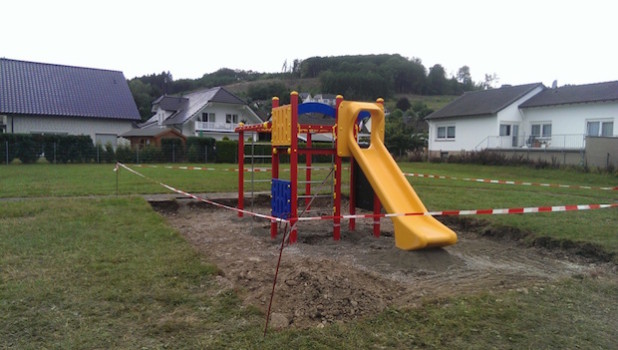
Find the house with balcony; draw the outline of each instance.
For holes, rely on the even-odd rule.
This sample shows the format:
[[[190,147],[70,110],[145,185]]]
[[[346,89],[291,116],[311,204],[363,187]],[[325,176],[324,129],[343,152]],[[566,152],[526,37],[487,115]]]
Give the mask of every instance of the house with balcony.
[[[540,159],[579,164],[585,161],[587,142],[597,142],[596,138],[616,139],[618,135],[615,125],[618,118],[618,81],[595,83],[595,84],[555,86],[548,88],[539,83],[514,86],[504,86],[500,88],[466,93],[443,108],[427,116],[426,120],[429,125],[429,140],[428,149],[431,157],[443,157],[449,154],[470,151],[490,150],[520,155],[533,156]],[[614,151],[608,150],[606,157],[618,157],[618,146]]]
[[[211,137],[220,140],[227,138],[231,140],[237,139],[238,134],[234,132],[239,123],[256,124],[263,122],[258,115],[241,99],[222,87],[208,88],[177,96],[162,95],[152,103],[153,117],[121,136],[131,140],[132,144],[136,144],[135,139],[140,137],[139,144],[155,144],[156,137],[172,137],[185,139],[190,136]]]

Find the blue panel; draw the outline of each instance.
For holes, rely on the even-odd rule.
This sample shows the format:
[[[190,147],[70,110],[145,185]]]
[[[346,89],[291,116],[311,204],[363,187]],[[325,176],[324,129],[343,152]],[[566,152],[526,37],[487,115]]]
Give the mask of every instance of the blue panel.
[[[357,124],[361,121],[366,118],[368,118],[372,115],[367,111],[361,111],[358,115],[356,122]]]
[[[335,108],[329,105],[320,103],[312,102],[300,104],[298,106],[298,113],[299,115],[311,113],[318,113],[329,116],[335,119]]]
[[[271,192],[271,212],[273,216],[280,218],[285,219],[289,218],[291,210],[291,182],[286,180],[272,179]]]

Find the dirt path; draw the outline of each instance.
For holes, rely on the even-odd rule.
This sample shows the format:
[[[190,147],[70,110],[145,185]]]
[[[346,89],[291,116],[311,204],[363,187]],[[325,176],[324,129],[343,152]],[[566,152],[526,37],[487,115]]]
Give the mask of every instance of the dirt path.
[[[459,241],[455,246],[425,251],[402,251],[394,247],[392,226],[389,219],[382,221],[382,237],[376,239],[371,234],[371,226],[366,222],[359,222],[355,233],[343,229],[341,242],[332,240],[332,223],[324,221],[304,223],[299,228],[299,242],[284,249],[273,307],[272,327],[299,327],[318,326],[331,322],[346,321],[376,313],[389,306],[414,307],[424,299],[486,291],[516,289],[527,294],[529,289],[540,288],[549,281],[576,274],[585,274],[599,267],[571,260],[559,259],[546,250],[520,246],[516,242],[489,240],[481,237],[475,233],[458,231]],[[239,218],[230,212],[190,202],[174,207],[154,205],[179,232],[223,272],[218,278],[221,288],[237,289],[245,302],[267,310],[281,240],[270,240],[269,223],[248,218]]]

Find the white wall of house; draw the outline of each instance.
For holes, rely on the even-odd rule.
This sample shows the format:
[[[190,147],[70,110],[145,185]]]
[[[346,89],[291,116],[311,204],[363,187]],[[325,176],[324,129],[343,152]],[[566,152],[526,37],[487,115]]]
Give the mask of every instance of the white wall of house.
[[[112,144],[116,147],[116,137],[132,129],[132,122],[127,120],[100,119],[80,117],[63,117],[41,116],[9,116],[7,122],[7,128],[6,132],[11,133],[38,134],[45,133],[50,134],[89,135],[95,144],[98,140],[104,143],[113,140]]]
[[[618,132],[616,124],[618,121],[618,101],[611,103],[593,103],[553,106],[533,108],[527,108],[522,110],[525,120],[525,130],[529,135],[532,123],[547,122],[552,122],[552,134],[578,134],[582,135],[586,133],[587,121],[609,121],[614,123],[613,136],[618,136]]]
[[[481,143],[485,141],[488,135],[495,134],[497,123],[495,116],[491,116],[479,117],[481,116],[472,118],[439,120],[429,122],[429,151],[441,151],[445,152],[452,151],[466,151],[473,150]],[[455,138],[448,138],[448,127],[455,127]],[[438,137],[439,128],[446,128],[447,137]]]
[[[613,123],[612,134],[606,136],[618,136],[618,102],[607,102],[605,103],[592,103],[565,105],[552,106],[522,109],[522,114],[524,118],[523,129],[526,135],[531,135],[532,124],[540,124],[544,125],[551,124],[551,138],[547,139],[548,147],[557,148],[584,148],[584,136],[587,134],[588,122],[598,122],[600,126],[605,123]],[[601,135],[591,135],[594,136],[603,136]]]

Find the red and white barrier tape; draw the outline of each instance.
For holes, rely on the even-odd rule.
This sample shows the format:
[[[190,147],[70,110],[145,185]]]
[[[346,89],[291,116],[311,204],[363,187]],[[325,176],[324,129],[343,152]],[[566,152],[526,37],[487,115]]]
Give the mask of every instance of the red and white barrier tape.
[[[618,208],[618,202],[611,204],[591,204],[577,205],[555,206],[524,207],[514,208],[492,209],[457,210],[445,211],[416,212],[406,213],[376,214],[362,214],[334,216],[310,217],[304,217],[298,218],[298,221],[331,220],[336,219],[378,218],[383,218],[407,216],[455,216],[478,215],[492,215],[515,214],[543,213],[554,212],[579,211],[613,208]]]
[[[618,208],[618,202],[611,204],[589,204],[575,205],[555,206],[521,207],[512,208],[492,209],[457,210],[402,213],[378,214],[363,214],[332,216],[300,217],[295,221],[307,221],[328,220],[341,219],[384,218],[407,216],[455,216],[478,215],[528,214],[533,213],[563,212],[570,211],[580,211],[613,208]],[[243,210],[212,201],[175,188],[150,178],[132,169],[121,163],[117,163],[114,171],[121,167],[136,175],[158,184],[171,191],[212,205],[218,207],[242,213],[247,215],[266,219],[271,221],[282,222],[289,222],[289,220]]]
[[[618,186],[612,187],[586,186],[584,185],[572,185],[562,184],[542,183],[521,181],[493,179],[475,178],[466,178],[444,175],[427,174],[417,173],[404,173],[405,176],[422,178],[437,179],[483,183],[510,185],[532,186],[541,187],[579,189],[593,190],[618,191]],[[238,172],[238,168],[230,168],[218,169],[211,167],[189,166],[168,166],[146,165],[139,164],[135,167],[152,168],[160,168],[186,170],[211,171]],[[245,168],[244,172],[272,172],[271,168],[260,167],[262,168]],[[286,168],[284,169],[280,169],[280,171],[290,171]]]
[[[185,170],[208,171],[215,171],[234,172],[238,172],[238,168],[227,168],[219,169],[211,167],[189,166],[164,166],[150,165],[136,164],[135,167],[148,168],[157,168],[172,169]],[[270,172],[273,170],[270,168],[245,168],[244,171],[247,172]],[[280,169],[285,171],[290,169]]]
[[[121,163],[117,163],[114,171],[117,171],[119,167],[121,167],[130,172],[134,174],[150,181],[154,183],[158,184],[167,189],[171,191],[194,199],[200,201],[207,203],[220,208],[227,209],[233,211],[242,213],[247,215],[261,218],[266,219],[271,221],[282,222],[287,222],[287,220],[275,217],[268,215],[256,213],[232,207],[206,199],[190,193],[180,190],[168,185],[158,181],[150,178],[134,170]]]
[[[485,183],[510,185],[534,186],[560,188],[580,189],[597,190],[608,190],[606,191],[618,190],[618,186],[614,187],[597,187],[593,186],[571,185],[561,184],[541,183],[518,181],[504,180],[473,178],[462,178],[451,176],[415,173],[404,173],[405,176],[414,177],[436,179],[443,179],[474,182],[481,183]]]

